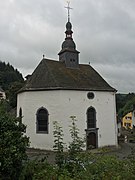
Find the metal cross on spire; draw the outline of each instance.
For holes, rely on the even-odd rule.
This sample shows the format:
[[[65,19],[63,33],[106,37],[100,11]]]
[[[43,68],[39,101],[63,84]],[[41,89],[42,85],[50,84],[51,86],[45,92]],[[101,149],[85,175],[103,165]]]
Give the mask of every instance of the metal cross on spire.
[[[68,6],[66,7],[65,7],[68,11],[68,22],[70,22],[70,10],[74,8],[71,8],[70,5],[70,1],[67,1]]]

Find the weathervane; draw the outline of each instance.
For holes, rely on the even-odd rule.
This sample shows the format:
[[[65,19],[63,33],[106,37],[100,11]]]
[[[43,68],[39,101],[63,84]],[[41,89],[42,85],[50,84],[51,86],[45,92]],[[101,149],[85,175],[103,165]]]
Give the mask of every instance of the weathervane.
[[[70,22],[70,10],[74,8],[71,8],[70,5],[70,1],[67,1],[68,6],[66,7],[65,7],[68,11],[68,22]]]

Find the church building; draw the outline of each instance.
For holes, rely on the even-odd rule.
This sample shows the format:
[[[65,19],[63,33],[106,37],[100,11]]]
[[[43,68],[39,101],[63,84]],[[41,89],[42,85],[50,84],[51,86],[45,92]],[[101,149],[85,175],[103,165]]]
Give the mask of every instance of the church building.
[[[86,145],[85,149],[89,149],[90,146],[96,148],[111,145],[117,146],[117,134],[116,115],[116,111],[115,96],[116,90],[109,85],[91,65],[87,64],[79,64],[79,52],[76,48],[76,44],[73,40],[72,33],[73,35],[72,26],[68,15],[68,21],[66,24],[66,30],[65,32],[66,36],[61,48],[60,52],[58,54],[59,60],[46,59],[43,55],[43,58],[32,74],[28,79],[24,87],[19,91],[17,99],[17,116],[22,117],[22,122],[27,126],[26,133],[27,136],[30,137],[30,147],[35,148],[42,149],[53,150],[54,141],[53,132],[54,131],[53,122],[57,121],[62,127],[64,135],[64,142],[68,145],[71,140],[69,129],[71,124],[71,116],[75,116],[77,120],[76,122],[77,126],[80,131],[80,137],[86,137]]]

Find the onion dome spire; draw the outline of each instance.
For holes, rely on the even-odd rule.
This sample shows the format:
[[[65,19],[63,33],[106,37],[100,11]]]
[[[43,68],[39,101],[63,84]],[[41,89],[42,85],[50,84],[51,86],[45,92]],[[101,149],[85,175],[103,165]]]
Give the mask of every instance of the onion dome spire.
[[[65,40],[62,44],[62,49],[59,53],[58,56],[59,54],[59,61],[65,62],[66,66],[69,67],[74,68],[79,67],[78,58],[79,60],[78,56],[79,52],[76,50],[76,46],[74,41],[73,40],[72,36],[73,32],[72,29],[72,25],[70,21],[70,9],[71,9],[69,5],[70,2],[66,2],[68,3],[68,6],[64,8],[67,8],[68,12],[68,22],[66,24],[66,30],[65,32],[66,36]]]

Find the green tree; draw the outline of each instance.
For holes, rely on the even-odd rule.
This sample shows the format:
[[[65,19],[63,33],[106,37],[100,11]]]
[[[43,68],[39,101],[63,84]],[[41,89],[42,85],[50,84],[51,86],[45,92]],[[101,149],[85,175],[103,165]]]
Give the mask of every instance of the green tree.
[[[131,93],[127,94],[116,94],[116,105],[117,109],[118,117],[121,118],[129,112],[132,111],[133,107],[133,104],[135,104],[135,93]]]
[[[5,62],[1,62],[0,60],[0,85],[5,91],[9,89],[12,83],[17,81],[18,82],[24,82],[24,80],[22,74],[16,69],[14,69],[14,67],[8,63],[6,64]]]
[[[23,161],[27,159],[26,150],[29,144],[29,138],[24,135],[25,129],[26,131],[26,127],[23,123],[22,125],[20,118],[16,118],[11,116],[5,109],[6,109],[5,106],[4,107],[2,103],[0,103],[0,128],[1,126],[0,133],[0,157],[1,175],[0,179],[5,179],[18,180],[23,166]]]
[[[118,114],[119,112],[119,111],[122,107],[123,109],[123,105],[124,106],[126,102],[126,98],[127,94],[122,94],[118,93],[117,95],[116,93],[116,110]]]
[[[7,92],[7,98],[9,101],[10,106],[13,108],[15,108],[17,105],[17,94],[19,90],[23,87],[24,83],[25,82],[19,82],[15,81],[17,82],[13,82],[9,88],[9,90]]]

